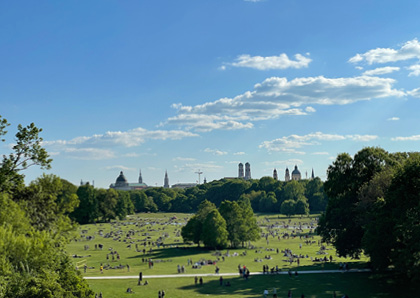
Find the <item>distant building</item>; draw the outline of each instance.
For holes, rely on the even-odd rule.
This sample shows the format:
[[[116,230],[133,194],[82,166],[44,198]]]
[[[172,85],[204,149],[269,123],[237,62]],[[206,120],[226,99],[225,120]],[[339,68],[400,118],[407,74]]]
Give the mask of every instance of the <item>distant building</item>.
[[[289,170],[286,166],[285,175],[285,180],[286,182],[290,181],[290,175]]]
[[[248,180],[251,179],[251,173],[250,164],[247,162],[245,165],[245,175],[244,172],[244,165],[241,163],[239,163],[238,168],[238,176],[237,178]],[[225,177],[225,179],[233,179],[233,177]]]
[[[164,184],[165,185],[162,187],[167,188],[171,187],[169,185],[169,179],[167,173],[167,171],[165,171]]]
[[[244,177],[244,171],[243,164],[241,163],[239,163],[238,168],[238,178],[239,178],[243,179]]]
[[[251,178],[251,174],[250,163],[247,162],[245,165],[245,175],[244,179],[246,180],[250,180]]]
[[[278,176],[277,171],[278,170],[274,169],[273,174],[273,179],[278,180]]]
[[[301,180],[301,174],[299,170],[298,169],[297,165],[295,165],[295,167],[293,171],[292,172],[292,180],[296,180],[297,181]]]
[[[121,171],[119,176],[117,177],[116,182],[111,184],[110,187],[111,188],[118,190],[135,190],[144,189],[148,187],[145,183],[142,182],[141,172],[140,171],[139,182],[137,183],[129,183],[125,177],[122,171]]]

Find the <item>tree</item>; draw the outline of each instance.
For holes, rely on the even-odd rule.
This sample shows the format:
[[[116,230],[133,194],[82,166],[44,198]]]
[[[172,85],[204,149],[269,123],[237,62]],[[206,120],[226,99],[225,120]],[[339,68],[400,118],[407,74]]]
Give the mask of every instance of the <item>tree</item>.
[[[99,211],[101,215],[103,221],[107,222],[111,220],[116,218],[116,210],[118,199],[118,194],[116,190],[111,188],[111,189],[106,190],[102,189],[97,190],[97,194],[96,199],[97,197],[99,207]]]
[[[37,165],[42,169],[50,169],[52,160],[45,149],[41,145],[43,140],[39,135],[42,131],[42,129],[36,127],[34,123],[32,123],[24,128],[20,123],[18,126],[18,131],[15,136],[15,143],[12,147],[13,152],[8,155],[4,155],[0,166],[0,192],[13,192],[13,190],[23,186],[23,182],[24,176],[23,171],[32,166]],[[4,129],[10,124],[6,120],[0,116],[0,136],[4,136],[8,132]],[[6,141],[3,137],[0,141]]]
[[[420,153],[413,153],[407,160],[402,167],[398,169],[393,178],[385,197],[385,202],[382,206],[379,216],[386,219],[381,222],[379,229],[383,230],[392,226],[391,235],[388,231],[387,237],[388,245],[386,247],[390,257],[391,263],[399,273],[409,277],[414,280],[420,280],[420,214],[420,200],[419,196],[420,190]],[[382,249],[382,247],[377,247],[377,249]]]
[[[242,212],[242,209],[237,202],[223,201],[219,207],[219,211],[222,216],[226,222],[226,227],[228,234],[228,239],[232,247],[237,247],[241,242],[240,236],[244,233],[243,229],[245,228],[245,223]]]
[[[274,192],[269,192],[266,196],[260,199],[259,204],[259,211],[262,212],[273,212],[276,206],[277,200]]]
[[[295,209],[295,213],[293,214],[308,215],[309,213],[309,206],[308,201],[305,196],[301,196],[296,202]]]
[[[215,248],[222,248],[227,246],[228,240],[228,233],[226,229],[226,222],[217,209],[212,209],[207,215],[203,223],[202,240],[205,246]]]
[[[200,241],[202,241],[203,226],[205,219],[206,221],[207,216],[212,210],[216,210],[216,206],[212,203],[206,200],[200,204],[197,212],[188,222],[186,226],[181,229],[181,235],[185,243],[186,242],[191,241],[199,246],[200,246]]]
[[[77,190],[77,195],[80,201],[78,208],[73,211],[69,216],[76,221],[81,224],[94,223],[99,219],[100,215],[99,204],[96,196],[96,192],[94,187],[88,184],[79,186]]]
[[[308,199],[309,207],[311,211],[316,212],[324,211],[327,205],[328,199],[326,195],[324,193],[324,189],[323,184],[320,178],[316,177],[308,182],[305,189],[305,195]]]
[[[239,231],[239,238],[242,243],[242,246],[244,246],[244,242],[249,241],[255,241],[259,239],[261,234],[261,230],[258,225],[252,208],[249,200],[245,199],[239,199],[239,206],[241,207],[242,211],[243,224],[241,229]]]
[[[78,196],[74,193],[76,187],[54,175],[44,175],[31,182],[29,186],[20,189],[13,194],[13,199],[20,204],[25,211],[29,218],[32,226],[39,230],[46,230],[55,233],[59,233],[68,232],[73,229],[73,225],[67,215],[79,204]]]
[[[291,200],[286,200],[282,203],[281,208],[281,213],[286,215],[289,216],[290,216],[296,213],[295,212],[296,201],[289,199]]]
[[[130,199],[130,195],[128,192],[124,191],[117,191],[118,195],[117,203],[116,208],[116,216],[121,220],[123,220],[127,215],[135,213],[134,212],[134,206],[131,200]]]
[[[289,181],[284,187],[284,190],[283,195],[286,201],[287,200],[292,200],[296,201],[300,198],[298,197],[304,196],[305,189],[303,185],[304,184],[302,184],[295,180],[291,180],[293,181]]]
[[[353,159],[347,154],[340,154],[327,171],[328,178],[324,185],[325,191],[329,199],[327,208],[325,213],[320,219],[318,230],[324,241],[332,242],[336,248],[339,256],[346,256],[357,257],[362,251],[362,242],[364,231],[361,221],[366,215],[366,210],[360,209],[358,194],[364,184],[369,182],[376,174],[391,167],[397,166],[401,159],[401,155],[393,155],[380,148],[367,147],[361,150],[355,155]]]

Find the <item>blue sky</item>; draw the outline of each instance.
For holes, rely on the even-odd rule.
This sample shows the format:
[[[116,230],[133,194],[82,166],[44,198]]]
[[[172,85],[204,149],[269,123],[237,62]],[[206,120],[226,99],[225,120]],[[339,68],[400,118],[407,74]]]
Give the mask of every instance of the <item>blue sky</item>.
[[[1,148],[2,154],[9,152],[17,125],[34,123],[43,129],[44,146],[54,159],[51,172],[77,185],[82,180],[95,182],[95,186],[107,188],[122,170],[130,182],[136,182],[140,168],[145,184],[162,186],[166,169],[171,183],[197,182],[199,169],[208,181],[237,175],[237,163],[250,162],[253,179],[272,175],[273,169],[277,169],[283,181],[285,168],[297,165],[304,176],[312,171],[324,181],[327,167],[340,152],[352,154],[367,146],[379,146],[389,151],[417,151],[420,144],[420,32],[420,1],[306,1],[302,0],[122,1],[1,1],[0,6],[0,114],[10,122],[9,137]],[[43,171],[33,168],[27,171],[27,182],[35,178]]]

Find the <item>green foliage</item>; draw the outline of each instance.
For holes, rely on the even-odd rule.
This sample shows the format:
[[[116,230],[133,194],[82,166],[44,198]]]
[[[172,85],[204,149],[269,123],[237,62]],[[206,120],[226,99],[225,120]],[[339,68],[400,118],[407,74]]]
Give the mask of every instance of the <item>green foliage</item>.
[[[217,209],[212,209],[208,214],[205,219],[203,223],[202,240],[205,246],[209,247],[218,248],[222,248],[227,246],[228,240],[228,233],[226,229],[226,222]]]
[[[188,221],[187,225],[182,228],[181,234],[185,242],[191,241],[199,245],[201,240],[207,246],[224,247],[230,242],[231,247],[236,247],[241,243],[248,241],[253,241],[259,239],[260,235],[260,230],[255,219],[250,203],[246,200],[241,200],[238,202],[224,201],[220,206],[218,211],[215,205],[206,200],[200,204],[198,212]],[[210,233],[212,234],[207,235],[211,226],[207,225],[207,231],[204,227],[210,222],[214,223],[217,221],[218,227],[214,226],[215,230]],[[218,220],[219,215],[222,217],[223,221]],[[213,233],[220,234],[218,237]],[[208,218],[211,213],[211,219]],[[224,240],[226,233],[226,241]]]
[[[291,216],[291,215],[295,214],[296,201],[291,199],[289,200],[285,200],[281,205],[281,213],[287,215],[287,216]]]
[[[88,184],[79,186],[77,190],[77,195],[79,199],[80,203],[78,208],[73,211],[70,215],[73,219],[79,223],[83,224],[96,222],[100,216],[99,203],[96,197],[96,191],[94,187]]]
[[[22,231],[14,231],[12,227],[0,226],[0,277],[0,297],[77,297],[93,297],[93,292],[87,288],[87,284],[73,267],[68,258],[65,254],[57,249],[57,244],[53,238],[46,232],[34,232],[30,233]]]
[[[15,136],[15,143],[12,147],[13,152],[8,155],[4,155],[0,167],[0,192],[12,192],[16,189],[23,186],[23,180],[24,176],[21,172],[34,165],[38,165],[42,169],[50,169],[52,160],[45,149],[41,145],[43,140],[39,135],[42,131],[42,129],[36,127],[34,123],[32,123],[25,127],[19,124],[18,127],[18,131]],[[9,124],[6,119],[5,119],[0,116],[0,136],[4,136],[7,132],[5,129]],[[1,141],[6,141],[2,137]]]
[[[319,231],[324,239],[332,241],[340,255],[357,256],[362,250],[371,257],[372,266],[376,269],[383,270],[391,266],[400,273],[412,279],[420,280],[420,197],[420,153],[402,153],[390,154],[379,148],[365,148],[357,153],[353,159],[346,155],[340,155],[328,171],[328,179],[325,184],[325,188],[330,198],[325,215],[321,217]]]
[[[348,154],[340,154],[327,171],[328,179],[324,185],[325,191],[329,198],[329,200],[326,212],[320,219],[320,226],[318,230],[324,240],[334,243],[340,256],[359,256],[362,251],[362,241],[364,230],[361,224],[361,218],[365,217],[367,213],[366,210],[361,209],[358,203],[360,200],[358,194],[364,184],[369,182],[376,174],[397,165],[400,159],[380,148],[367,147],[361,150],[355,155],[353,160]]]

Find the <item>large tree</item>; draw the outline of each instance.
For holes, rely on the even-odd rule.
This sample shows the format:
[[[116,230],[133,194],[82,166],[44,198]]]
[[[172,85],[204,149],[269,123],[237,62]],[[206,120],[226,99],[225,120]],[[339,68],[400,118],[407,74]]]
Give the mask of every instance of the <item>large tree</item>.
[[[226,229],[226,222],[217,209],[212,209],[208,214],[205,219],[203,223],[202,238],[201,236],[203,242],[205,246],[212,248],[223,248],[227,246],[228,240],[228,233]]]

